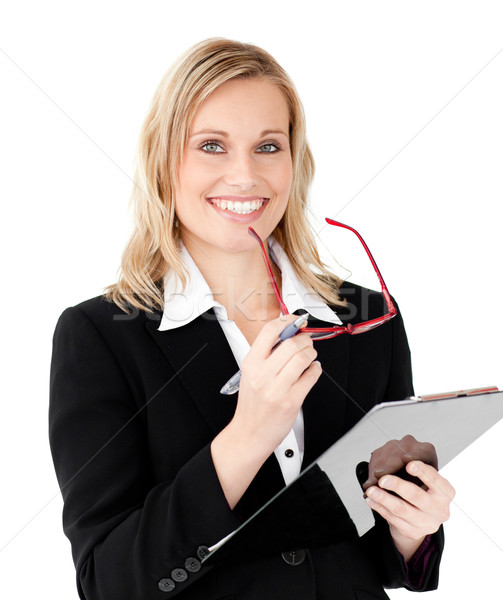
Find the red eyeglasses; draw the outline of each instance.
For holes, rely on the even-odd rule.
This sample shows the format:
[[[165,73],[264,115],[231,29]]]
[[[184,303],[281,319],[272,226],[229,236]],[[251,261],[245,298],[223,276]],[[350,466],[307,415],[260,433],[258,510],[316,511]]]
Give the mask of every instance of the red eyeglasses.
[[[326,222],[331,225],[344,228],[354,233],[358,238],[362,244],[372,264],[381,285],[383,295],[385,299],[388,311],[384,316],[376,318],[353,325],[349,323],[345,326],[336,326],[328,328],[313,328],[307,327],[298,331],[307,333],[315,340],[319,340],[332,338],[342,334],[357,335],[371,330],[385,323],[391,319],[397,314],[397,310],[393,303],[390,295],[385,283],[374,259],[367,245],[361,236],[354,228],[326,217]],[[290,313],[282,299],[276,282],[262,241],[252,227],[249,227],[248,232],[256,239],[260,246],[266,267],[277,299],[280,307],[281,314],[285,315]]]

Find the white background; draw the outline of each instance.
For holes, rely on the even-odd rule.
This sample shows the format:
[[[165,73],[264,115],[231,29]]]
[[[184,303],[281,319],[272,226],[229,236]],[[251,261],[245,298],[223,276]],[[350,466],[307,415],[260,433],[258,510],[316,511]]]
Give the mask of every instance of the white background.
[[[256,1],[249,3],[230,2],[112,1],[67,2],[20,0],[0,4],[1,144],[2,373],[0,559],[0,597],[12,600],[33,596],[55,599],[77,599],[69,544],[61,531],[61,503],[47,442],[48,377],[52,334],[58,316],[66,306],[96,295],[113,280],[130,227],[127,209],[137,135],[156,85],[171,62],[192,43],[215,35],[257,43],[271,52],[294,78],[306,108],[309,136],[318,166],[312,197],[313,219],[318,232],[323,216],[334,216],[358,228],[366,239],[404,316],[413,356],[416,392],[425,393],[493,384],[503,386],[501,367],[501,227],[503,136],[503,14],[500,2],[427,1],[341,2]],[[502,422],[442,471],[458,491],[446,530],[447,538],[439,590],[430,595],[437,599],[499,596],[503,558],[501,452]],[[332,254],[353,270],[352,280],[377,286],[358,273],[359,257],[339,247],[325,227],[321,233]],[[391,598],[405,598],[406,591],[391,591]]]

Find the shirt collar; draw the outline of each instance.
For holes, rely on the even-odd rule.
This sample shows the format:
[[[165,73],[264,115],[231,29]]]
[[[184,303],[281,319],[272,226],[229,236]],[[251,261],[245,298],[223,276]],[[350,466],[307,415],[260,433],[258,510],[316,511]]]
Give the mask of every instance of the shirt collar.
[[[159,331],[175,329],[189,323],[213,307],[218,319],[227,319],[227,313],[225,307],[215,300],[207,283],[188,251],[182,243],[180,257],[187,268],[189,277],[185,290],[183,292],[181,282],[174,272],[170,271],[164,280],[164,295],[165,303]],[[338,325],[343,324],[335,312],[320,299],[313,291],[306,287],[296,275],[286,254],[277,241],[270,235],[268,242],[271,257],[282,272],[282,293],[283,299],[290,313],[294,312],[299,309],[304,309],[312,316],[322,321]]]
[[[180,257],[188,271],[188,280],[184,292],[179,277],[171,270],[164,279],[164,309],[159,329],[161,331],[175,329],[189,323],[213,307],[216,309],[217,317],[226,318],[226,309],[214,299],[213,295],[207,283],[185,246],[182,242]]]

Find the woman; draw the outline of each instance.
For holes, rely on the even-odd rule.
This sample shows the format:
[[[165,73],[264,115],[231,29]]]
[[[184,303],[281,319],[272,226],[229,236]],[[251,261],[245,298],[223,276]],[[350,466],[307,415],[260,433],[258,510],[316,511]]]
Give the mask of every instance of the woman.
[[[194,46],[161,81],[141,132],[134,192],[136,227],[123,256],[121,278],[105,295],[64,311],[56,329],[51,377],[50,439],[54,460],[65,503],[64,528],[72,543],[79,594],[89,600],[181,598],[386,598],[382,586],[435,589],[443,540],[440,524],[447,519],[452,487],[430,465],[415,463],[428,491],[395,476],[367,491],[378,524],[360,539],[343,512],[310,521],[296,514],[288,536],[264,536],[263,545],[240,548],[236,555],[210,564],[203,561],[210,548],[234,530],[313,461],[377,402],[402,399],[412,393],[409,352],[400,315],[368,333],[313,343],[309,333],[300,333],[273,350],[280,333],[297,315],[279,316],[282,301],[273,291],[258,242],[247,232],[251,224],[261,240],[289,312],[308,311],[310,325],[337,326],[382,316],[382,296],[336,280],[320,262],[306,218],[306,198],[314,167],[305,134],[303,113],[293,85],[279,65],[259,47],[214,38]],[[238,398],[218,393],[240,365],[242,374]],[[323,514],[312,489],[305,492],[313,514]]]

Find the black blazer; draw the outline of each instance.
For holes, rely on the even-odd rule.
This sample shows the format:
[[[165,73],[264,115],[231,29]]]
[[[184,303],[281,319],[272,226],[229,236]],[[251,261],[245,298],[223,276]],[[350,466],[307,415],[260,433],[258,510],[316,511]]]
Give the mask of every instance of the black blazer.
[[[403,561],[382,518],[370,532],[359,539],[346,514],[314,521],[295,513],[287,539],[264,539],[261,546],[242,544],[239,552],[214,565],[200,565],[206,549],[231,532],[285,484],[274,454],[268,459],[233,512],[228,508],[211,459],[210,442],[233,417],[237,396],[221,397],[219,389],[237,369],[234,357],[212,310],[177,330],[158,332],[161,314],[149,315],[136,309],[128,316],[101,296],[64,311],[56,327],[51,372],[50,413],[50,441],[56,471],[64,499],[64,529],[71,542],[80,596],[89,600],[150,600],[176,597],[187,599],[320,600],[326,598],[388,598],[381,587],[409,587]],[[344,335],[315,344],[324,373],[304,402],[305,442],[304,467],[312,462],[378,402],[403,399],[412,393],[410,355],[400,313],[392,321],[370,332],[355,336]],[[382,295],[348,284],[341,289],[348,302],[347,310],[336,309],[342,320],[356,322],[384,314]],[[434,537],[436,547],[421,590],[436,589],[443,536],[441,529]],[[281,550],[305,549],[302,563],[292,567],[282,557]],[[306,502],[316,514],[316,492]]]

